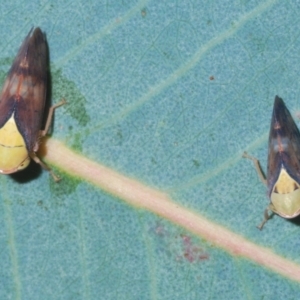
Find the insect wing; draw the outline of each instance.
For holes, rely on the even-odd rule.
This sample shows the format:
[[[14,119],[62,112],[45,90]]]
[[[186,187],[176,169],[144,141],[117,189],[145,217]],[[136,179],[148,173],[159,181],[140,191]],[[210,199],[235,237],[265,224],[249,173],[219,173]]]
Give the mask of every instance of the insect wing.
[[[48,53],[45,38],[39,27],[31,30],[23,42],[9,72],[0,97],[0,128],[4,125],[14,112],[14,118],[18,129],[25,141],[28,152],[32,152],[38,138],[41,127],[46,97],[47,71]]]
[[[269,209],[285,218],[294,218],[300,214],[300,133],[290,113],[286,107],[282,99],[276,96],[274,106],[271,124],[269,140],[268,170],[267,179],[269,194],[271,202]]]

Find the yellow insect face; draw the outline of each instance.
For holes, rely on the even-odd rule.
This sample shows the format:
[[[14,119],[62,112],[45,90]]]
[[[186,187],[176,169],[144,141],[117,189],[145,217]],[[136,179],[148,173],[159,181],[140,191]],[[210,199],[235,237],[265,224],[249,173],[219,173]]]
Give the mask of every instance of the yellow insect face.
[[[17,171],[21,170],[27,167],[30,162],[30,159],[26,147],[25,142],[22,136],[19,132],[17,128],[13,114],[10,118],[0,130],[0,173],[7,174],[13,173]]]
[[[290,176],[284,168],[282,168],[279,175],[278,179],[274,186],[273,190],[270,197],[271,203],[269,207],[272,211],[285,218],[294,218],[300,214],[300,185],[292,178]]]

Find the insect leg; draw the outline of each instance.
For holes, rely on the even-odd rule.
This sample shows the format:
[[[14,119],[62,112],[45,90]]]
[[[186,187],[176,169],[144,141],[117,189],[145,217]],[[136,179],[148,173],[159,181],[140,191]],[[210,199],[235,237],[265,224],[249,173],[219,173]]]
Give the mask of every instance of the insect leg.
[[[66,100],[64,98],[63,100],[56,104],[50,107],[46,123],[45,128],[45,129],[40,131],[40,137],[44,137],[47,134],[52,122],[54,110],[58,107],[63,105],[66,104]]]
[[[257,172],[260,179],[263,183],[263,184],[267,185],[267,181],[263,173],[258,159],[254,157],[247,154],[247,152],[244,152],[243,155],[244,158],[247,158],[253,161],[255,167]]]
[[[56,182],[60,181],[60,178],[56,175],[55,174],[51,169],[51,168],[46,165],[46,164],[41,161],[35,153],[36,152],[32,152],[31,154],[30,152],[30,157],[44,169],[48,171],[50,173],[54,180]]]
[[[265,223],[272,217],[274,213],[272,212],[270,216],[268,213],[269,209],[270,211],[269,207],[265,209],[264,214],[264,219],[261,224],[256,227],[260,230],[264,229],[263,228]]]

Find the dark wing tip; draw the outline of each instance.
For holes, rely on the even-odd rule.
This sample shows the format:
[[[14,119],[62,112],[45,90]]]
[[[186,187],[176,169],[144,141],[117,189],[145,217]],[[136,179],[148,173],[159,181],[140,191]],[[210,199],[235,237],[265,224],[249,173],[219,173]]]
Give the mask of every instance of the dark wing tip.
[[[276,95],[275,98],[274,102],[274,106],[279,104],[283,103],[283,99]]]
[[[36,36],[36,35],[40,35],[44,37],[44,35],[41,29],[39,28],[41,27],[32,27],[29,33],[29,35]]]
[[[24,40],[22,46],[27,45],[33,40],[38,40],[43,41],[45,40],[44,35],[40,28],[38,27],[32,27]]]
[[[32,43],[36,45],[45,43],[45,36],[44,34],[39,27],[33,28],[35,27],[32,27],[27,36],[25,40],[28,44],[31,43]]]
[[[23,42],[9,72],[9,76],[13,76],[15,74],[26,76],[33,76],[39,80],[46,80],[48,59],[48,49],[46,41],[46,37],[39,27],[32,27]]]
[[[274,106],[273,110],[276,111],[285,110],[286,108],[285,104],[284,103],[283,99],[276,95],[275,98],[274,102]]]

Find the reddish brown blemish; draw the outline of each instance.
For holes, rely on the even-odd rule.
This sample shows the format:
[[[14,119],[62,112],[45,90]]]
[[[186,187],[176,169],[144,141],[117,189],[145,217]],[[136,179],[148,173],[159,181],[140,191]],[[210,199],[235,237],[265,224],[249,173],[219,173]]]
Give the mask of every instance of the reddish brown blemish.
[[[193,245],[191,237],[184,235],[181,236],[183,243],[183,249],[184,247],[183,257],[187,260],[192,263],[193,262],[207,260],[209,259],[209,255],[207,254],[203,248],[196,246]]]
[[[281,152],[279,153],[284,152],[284,149],[282,145],[281,138],[280,136],[277,136],[278,150],[278,152]]]
[[[24,77],[23,75],[19,75],[19,79],[18,84],[16,91],[15,97],[17,101],[19,101],[21,97],[20,96],[20,92],[22,85]]]
[[[274,129],[277,130],[281,128],[280,124],[277,122],[275,122],[274,125]]]

